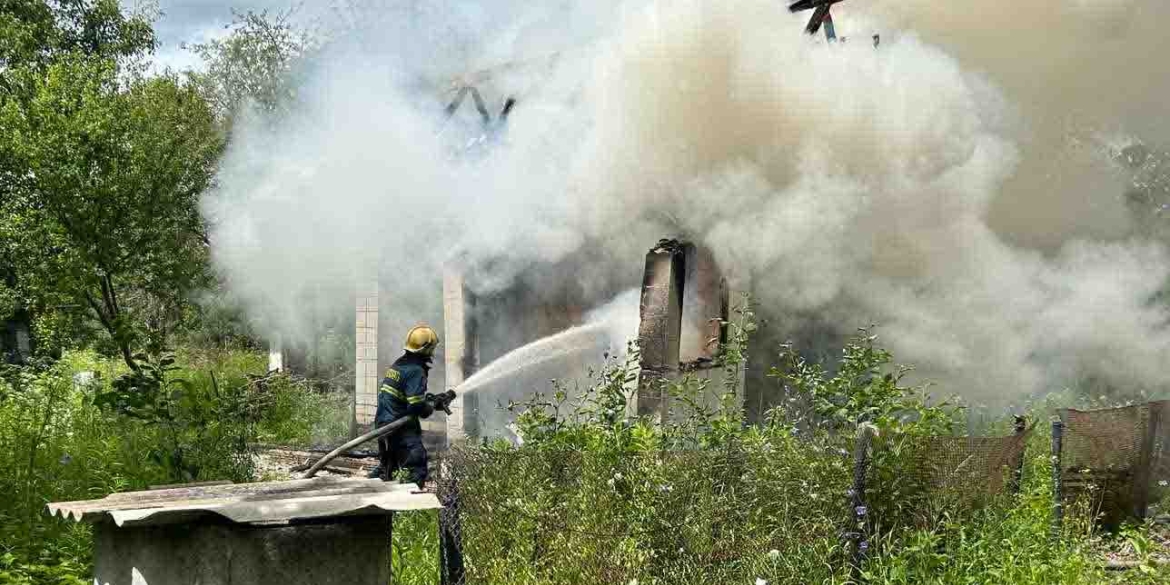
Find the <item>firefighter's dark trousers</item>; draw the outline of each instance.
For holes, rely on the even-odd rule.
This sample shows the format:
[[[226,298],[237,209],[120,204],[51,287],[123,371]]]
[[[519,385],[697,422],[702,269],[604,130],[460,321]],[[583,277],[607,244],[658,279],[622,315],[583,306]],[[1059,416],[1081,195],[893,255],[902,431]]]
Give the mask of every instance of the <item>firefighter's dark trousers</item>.
[[[428,470],[428,457],[422,439],[421,425],[416,419],[406,424],[403,428],[387,437],[379,438],[379,454],[382,480],[392,480],[400,469],[404,469],[408,471],[411,481],[423,487],[427,478]]]

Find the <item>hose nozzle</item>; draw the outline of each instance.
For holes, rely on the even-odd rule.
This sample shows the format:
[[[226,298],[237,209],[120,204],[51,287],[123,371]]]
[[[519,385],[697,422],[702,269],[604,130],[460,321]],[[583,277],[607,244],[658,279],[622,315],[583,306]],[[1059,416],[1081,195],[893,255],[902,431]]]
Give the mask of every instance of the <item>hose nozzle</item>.
[[[437,410],[441,410],[448,415],[452,414],[450,407],[451,402],[455,399],[456,395],[455,391],[450,389],[445,392],[438,394],[426,394],[426,400]]]

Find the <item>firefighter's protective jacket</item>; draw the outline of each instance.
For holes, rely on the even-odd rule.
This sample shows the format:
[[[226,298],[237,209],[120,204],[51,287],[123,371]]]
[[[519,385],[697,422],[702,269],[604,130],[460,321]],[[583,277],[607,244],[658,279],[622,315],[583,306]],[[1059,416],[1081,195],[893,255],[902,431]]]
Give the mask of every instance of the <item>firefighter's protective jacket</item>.
[[[387,369],[379,391],[375,425],[380,426],[408,415],[416,415],[420,418],[425,418],[433,413],[433,408],[426,400],[429,357],[407,352],[395,361],[393,365]]]

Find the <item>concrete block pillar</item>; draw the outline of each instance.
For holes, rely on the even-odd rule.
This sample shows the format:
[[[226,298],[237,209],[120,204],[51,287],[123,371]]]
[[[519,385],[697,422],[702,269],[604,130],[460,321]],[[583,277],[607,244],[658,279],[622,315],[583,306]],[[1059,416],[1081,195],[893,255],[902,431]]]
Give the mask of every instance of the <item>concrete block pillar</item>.
[[[20,360],[23,361],[31,357],[31,347],[29,330],[27,323],[21,321],[17,321],[15,329],[15,339],[16,351]]]
[[[268,372],[284,372],[286,367],[287,359],[285,352],[283,348],[283,343],[279,335],[269,340]]]
[[[478,347],[474,315],[474,297],[467,288],[462,271],[455,267],[448,267],[444,270],[443,281],[444,332],[443,338],[445,366],[445,387],[456,388],[468,377],[474,373],[478,366]],[[457,397],[450,407],[452,412],[447,418],[446,436],[448,444],[476,435],[475,415],[476,411],[475,396],[457,392]]]
[[[380,375],[378,368],[378,284],[376,279],[361,285],[357,291],[356,301],[355,378],[355,406],[354,419],[358,427],[373,425],[376,412]]]
[[[711,251],[706,247],[687,244],[685,248],[685,272],[682,325],[679,356],[681,362],[699,365],[712,362],[718,355],[725,337],[725,329],[722,324],[729,318],[729,291],[727,282]]]
[[[660,420],[664,419],[667,409],[666,397],[661,390],[661,381],[671,377],[678,372],[685,263],[684,246],[675,240],[662,240],[647,254],[641,296],[638,341],[640,352],[640,373],[637,397],[637,412],[639,416],[650,416]]]

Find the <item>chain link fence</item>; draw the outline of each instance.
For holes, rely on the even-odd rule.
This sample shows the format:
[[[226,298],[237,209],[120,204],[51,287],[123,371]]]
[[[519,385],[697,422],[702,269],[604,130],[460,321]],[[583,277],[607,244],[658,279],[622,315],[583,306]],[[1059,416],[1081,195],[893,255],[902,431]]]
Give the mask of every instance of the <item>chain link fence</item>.
[[[622,583],[651,578],[663,583],[684,582],[697,570],[713,579],[741,580],[749,575],[771,574],[773,582],[804,582],[848,579],[865,557],[873,529],[926,522],[923,510],[938,512],[972,508],[990,497],[1011,493],[1016,488],[1028,434],[1022,429],[1010,437],[961,439],[932,437],[885,439],[862,436],[863,444],[848,438],[759,446],[736,444],[716,449],[629,454],[536,450],[455,449],[445,455],[437,488],[446,505],[441,528],[445,541],[459,546],[444,546],[444,583]],[[892,497],[898,506],[881,505]]]
[[[856,437],[732,444],[702,450],[644,452],[458,448],[444,454],[436,487],[446,508],[440,516],[443,583],[628,583],[647,578],[663,584],[691,582],[700,574],[705,582],[737,581],[756,575],[770,575],[769,582],[838,582],[856,578],[875,534],[904,527],[928,527],[939,520],[973,514],[1019,491],[1027,444],[1034,431],[1017,418],[1014,434],[998,437],[882,436],[863,426]],[[1142,516],[1170,480],[1170,401],[1097,411],[1062,410],[1054,435],[1057,503],[1089,496],[1107,523]]]
[[[804,454],[757,451],[738,446],[706,451],[679,451],[638,454],[604,454],[538,450],[502,451],[463,449],[447,453],[438,485],[441,498],[457,498],[458,520],[448,519],[440,529],[462,544],[461,571],[449,571],[447,583],[507,582],[512,583],[628,583],[636,579],[658,579],[661,583],[681,582],[698,567],[713,578],[741,578],[748,573],[761,574],[760,564],[790,565],[776,568],[795,580],[808,575],[840,578],[847,569],[840,537],[847,522],[844,497],[850,484],[850,455],[827,447]],[[813,473],[797,473],[803,466]]]

